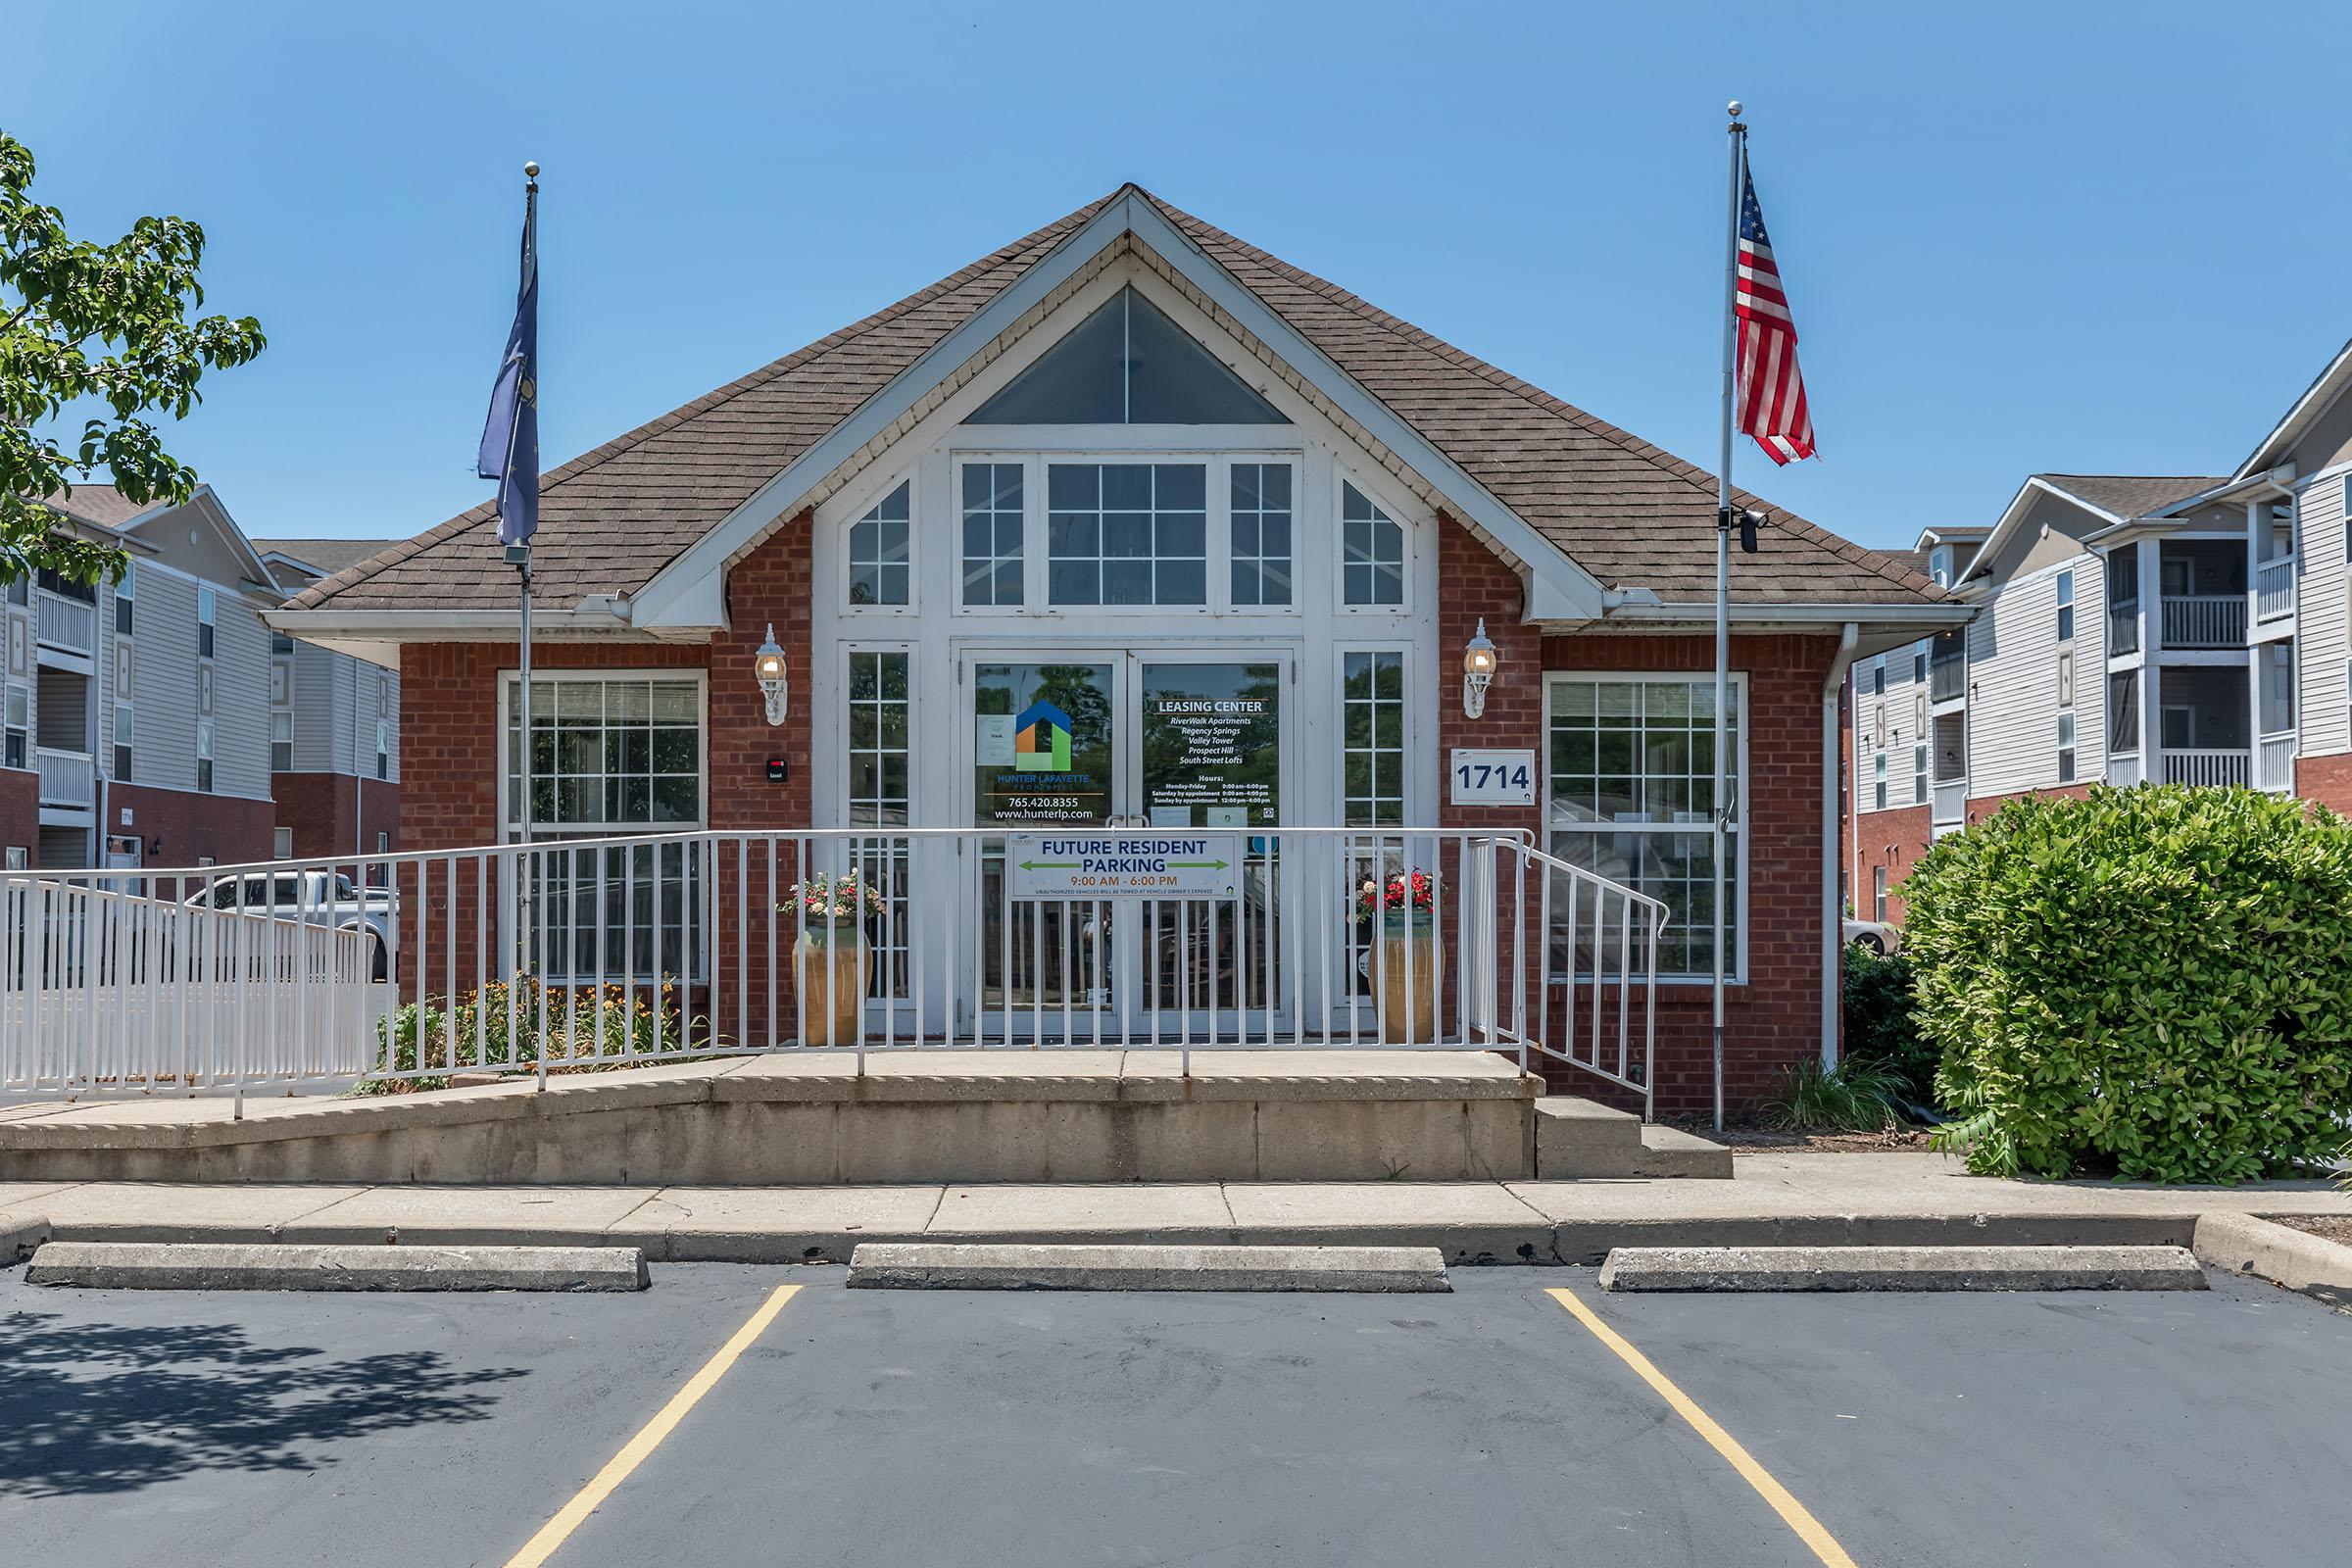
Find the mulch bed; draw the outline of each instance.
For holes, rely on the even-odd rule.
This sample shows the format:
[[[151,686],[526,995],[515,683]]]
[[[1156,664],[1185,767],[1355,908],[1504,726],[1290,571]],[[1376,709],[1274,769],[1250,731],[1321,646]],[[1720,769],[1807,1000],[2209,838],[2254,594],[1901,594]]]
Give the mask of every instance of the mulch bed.
[[[1720,1134],[1714,1130],[1711,1115],[1680,1115],[1659,1118],[1667,1125],[1730,1146],[1736,1152],[1927,1152],[1929,1135],[1925,1129],[1901,1128],[1882,1133],[1808,1131],[1768,1126],[1755,1116],[1727,1115],[1726,1127]]]
[[[2352,1245],[2352,1217],[2312,1215],[2273,1215],[2277,1223],[2337,1243]]]

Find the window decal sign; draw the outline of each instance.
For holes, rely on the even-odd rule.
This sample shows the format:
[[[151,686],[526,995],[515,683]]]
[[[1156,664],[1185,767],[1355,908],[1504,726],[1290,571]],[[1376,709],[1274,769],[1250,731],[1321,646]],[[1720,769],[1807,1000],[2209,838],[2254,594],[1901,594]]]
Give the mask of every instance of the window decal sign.
[[[1033,702],[1015,719],[1013,765],[1016,771],[1068,772],[1071,767],[1071,721],[1068,714],[1048,701]]]
[[[1005,840],[1005,860],[1011,871],[1009,895],[1014,900],[1090,900],[1117,897],[1224,900],[1236,897],[1243,855],[1242,834],[1142,834],[1107,832],[1068,834],[1009,834]]]

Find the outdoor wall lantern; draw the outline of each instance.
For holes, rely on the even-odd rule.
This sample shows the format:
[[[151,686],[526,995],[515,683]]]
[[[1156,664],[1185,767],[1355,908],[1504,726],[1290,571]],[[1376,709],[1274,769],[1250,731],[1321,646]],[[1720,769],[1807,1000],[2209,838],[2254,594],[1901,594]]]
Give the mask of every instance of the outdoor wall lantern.
[[[1466,646],[1463,663],[1463,710],[1466,717],[1474,719],[1482,717],[1488,690],[1494,679],[1498,663],[1498,650],[1486,634],[1482,615],[1478,622],[1476,633]]]
[[[782,724],[787,714],[789,694],[785,652],[774,639],[772,623],[768,623],[765,640],[755,655],[757,680],[764,698],[767,722],[772,726]]]

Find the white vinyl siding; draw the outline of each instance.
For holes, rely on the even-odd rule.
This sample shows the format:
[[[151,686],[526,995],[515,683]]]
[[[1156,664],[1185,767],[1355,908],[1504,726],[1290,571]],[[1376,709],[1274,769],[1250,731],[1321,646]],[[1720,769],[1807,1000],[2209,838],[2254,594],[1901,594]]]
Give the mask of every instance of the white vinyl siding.
[[[2352,475],[2332,475],[2312,480],[2299,495],[2297,536],[2300,556],[2296,632],[2299,750],[2304,757],[2352,753],[2352,690],[2348,690],[2347,661],[2352,659],[2352,635],[2348,635],[2347,567],[2345,558],[2344,487]]]
[[[1984,798],[2060,786],[2058,734],[2060,645],[2057,635],[2059,571],[2073,572],[2075,635],[2070,645],[2076,673],[2076,735],[2074,782],[2095,781],[2104,775],[2106,725],[2102,710],[2103,685],[2093,685],[2082,672],[2105,670],[2104,574],[2087,556],[2009,582],[1985,603],[1970,625],[1967,675],[1973,689],[1969,710],[1970,796]]]
[[[1909,772],[1912,748],[1922,740],[1917,723],[1921,686],[1915,678],[1916,656],[1928,651],[1927,642],[1892,649],[1885,655],[1885,695],[1877,695],[1879,656],[1857,662],[1853,667],[1856,676],[1855,754],[1851,776],[1864,780],[1860,808],[1866,811],[1879,809],[1874,784],[1882,752],[1887,759],[1886,769],[1891,779],[1885,808],[1903,808],[1912,806]],[[1878,714],[1885,710],[1885,735],[1878,734]]]

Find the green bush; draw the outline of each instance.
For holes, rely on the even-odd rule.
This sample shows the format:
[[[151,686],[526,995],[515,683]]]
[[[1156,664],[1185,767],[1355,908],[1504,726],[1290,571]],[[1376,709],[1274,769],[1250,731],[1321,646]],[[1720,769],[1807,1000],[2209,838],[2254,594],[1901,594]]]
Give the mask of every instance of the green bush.
[[[536,1072],[543,1041],[550,1072],[602,1070],[632,1064],[622,1057],[681,1051],[675,987],[662,985],[657,1003],[638,990],[620,987],[548,988],[545,1029],[539,1019],[541,990],[527,979],[512,988],[495,981],[459,1001],[453,1015],[437,999],[406,1004],[377,1025],[375,1072],[415,1072],[418,1067],[509,1073]],[[361,1093],[379,1094],[443,1088],[449,1080],[438,1075],[399,1079],[368,1078],[359,1087]],[[698,1025],[694,1039],[702,1046],[705,1031]]]
[[[1899,954],[1888,957],[1857,943],[1846,950],[1841,986],[1841,1062],[1879,1069],[1889,1081],[1889,1094],[1907,1106],[1930,1107],[1935,1100],[1935,1074],[1941,1054],[1937,1047],[1922,1034],[1917,1020],[1910,959]]]
[[[1906,938],[1921,1029],[1941,1052],[1937,1101],[1959,1118],[1937,1134],[1942,1146],[1966,1150],[1972,1170],[2055,1176],[2093,1171],[2167,1182],[2251,1180],[2326,1159],[2335,1149],[2352,1102],[2352,822],[2299,802],[2238,789],[2095,788],[2086,800],[2032,798],[2011,804],[1984,823],[1938,841],[1906,879]]]
[[[1771,1126],[1811,1131],[1885,1132],[1896,1126],[1900,1118],[1892,1103],[1900,1095],[1899,1082],[1886,1067],[1847,1059],[1829,1069],[1816,1057],[1807,1057],[1793,1064],[1762,1105],[1763,1119]]]

